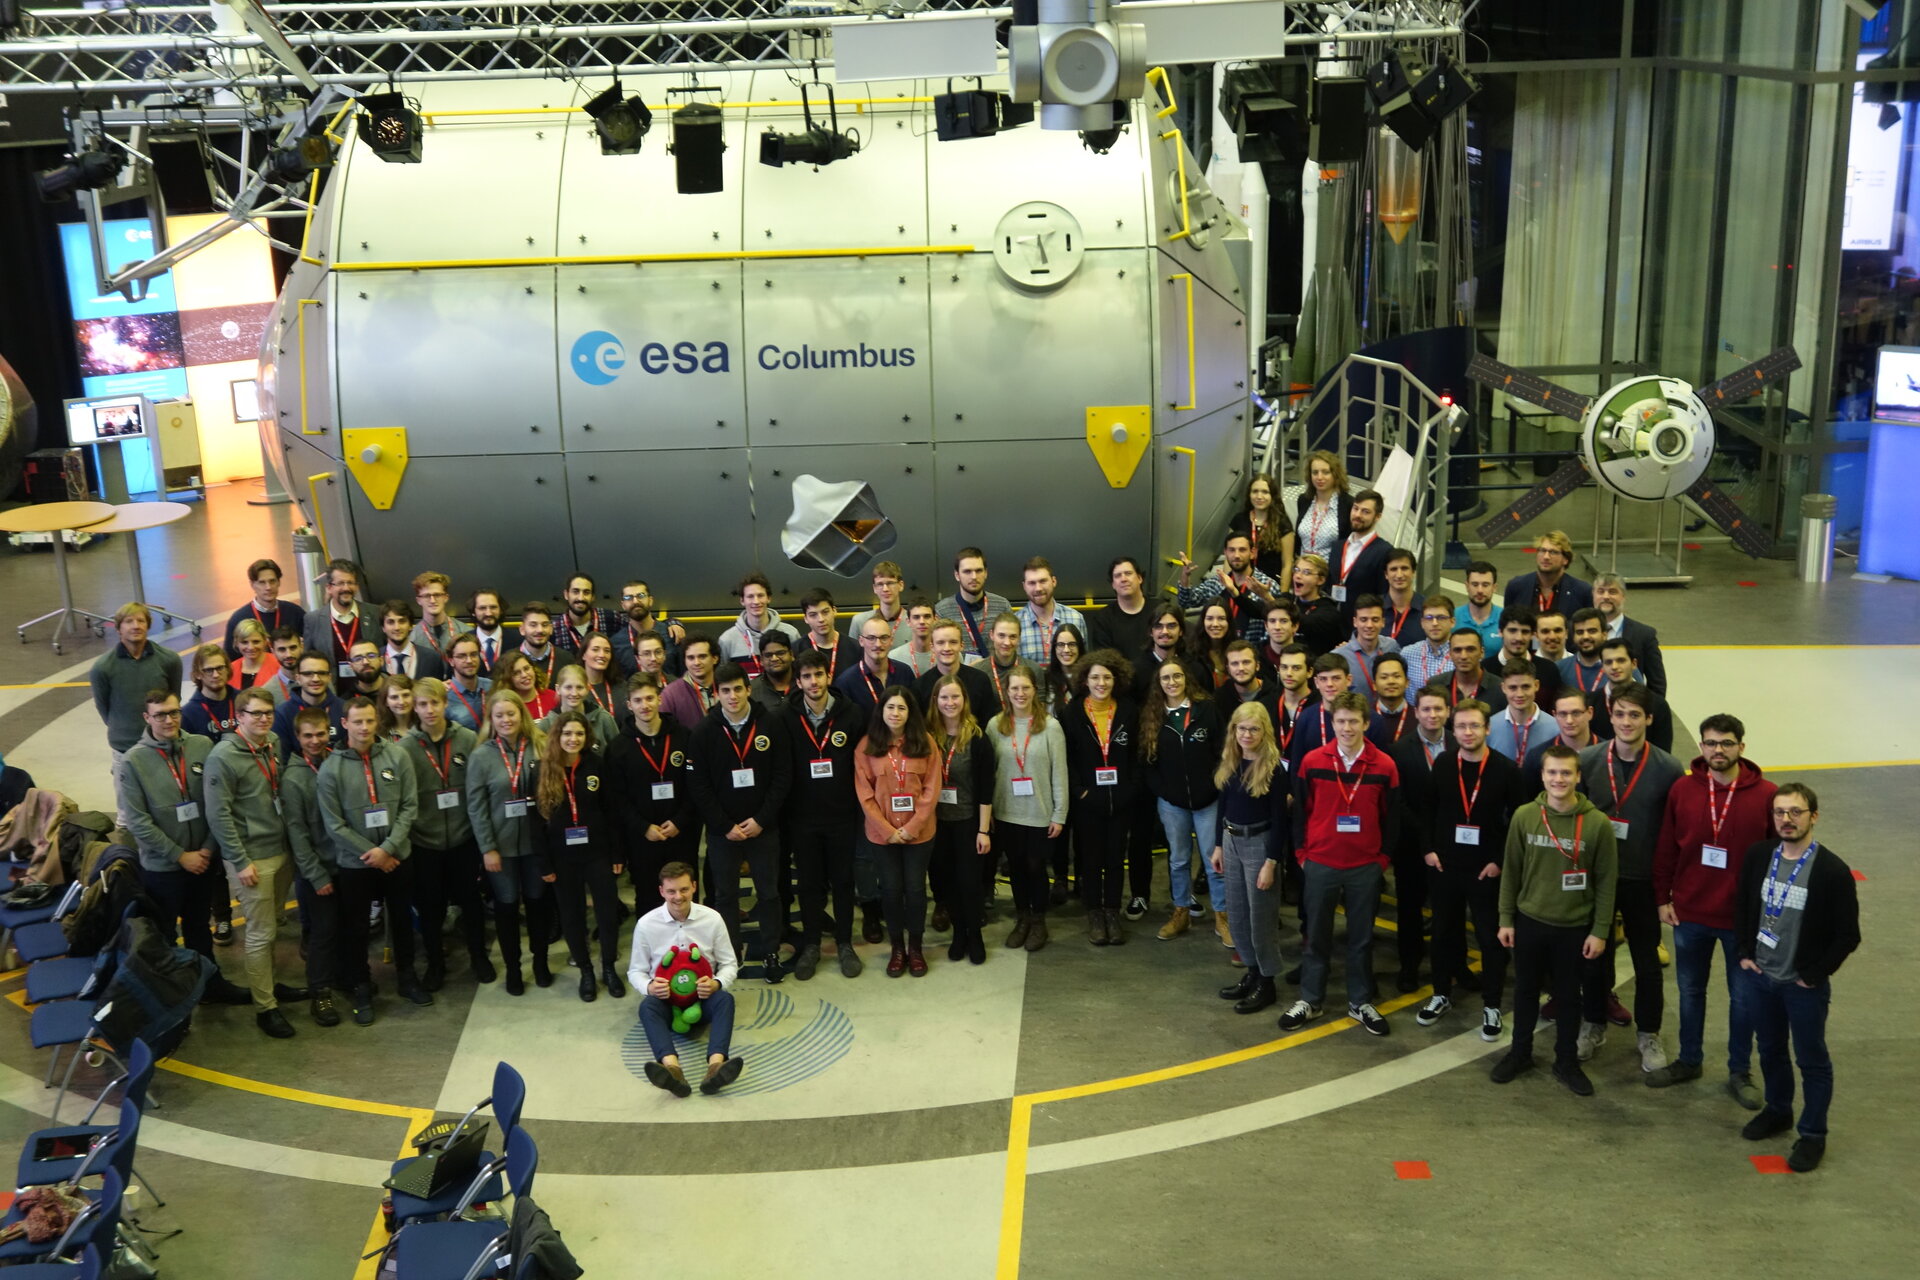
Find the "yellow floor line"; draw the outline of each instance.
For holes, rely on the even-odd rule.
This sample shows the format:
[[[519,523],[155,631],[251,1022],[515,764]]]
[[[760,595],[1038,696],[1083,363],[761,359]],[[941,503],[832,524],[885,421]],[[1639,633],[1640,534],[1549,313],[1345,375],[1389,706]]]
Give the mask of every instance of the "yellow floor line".
[[[309,1105],[368,1114],[412,1119],[422,1114],[433,1114],[417,1108],[321,1093],[250,1079],[172,1059],[158,1063],[160,1069],[225,1087]]]
[[[1917,646],[1910,643],[1888,642],[1872,644],[1766,644],[1742,645],[1662,645],[1663,651],[1755,650],[1784,650],[1839,651],[1874,648],[1912,648]]]
[[[0,690],[23,690],[75,688],[84,688],[89,687],[87,682],[64,682],[56,683],[0,684]]]
[[[1810,763],[1781,766],[1767,764],[1766,769],[1767,777],[1776,777],[1797,771],[1821,771],[1891,767],[1908,767],[1920,765],[1920,759],[1900,759],[1875,761]]]
[[[372,1223],[362,1253],[375,1255],[361,1258],[352,1280],[376,1280],[380,1259],[374,1251],[384,1247],[390,1237],[387,1231],[382,1210],[376,1205]],[[413,1140],[425,1127],[435,1120],[435,1112],[424,1109],[414,1109],[411,1114],[406,1135],[396,1157],[404,1157],[414,1154]]]

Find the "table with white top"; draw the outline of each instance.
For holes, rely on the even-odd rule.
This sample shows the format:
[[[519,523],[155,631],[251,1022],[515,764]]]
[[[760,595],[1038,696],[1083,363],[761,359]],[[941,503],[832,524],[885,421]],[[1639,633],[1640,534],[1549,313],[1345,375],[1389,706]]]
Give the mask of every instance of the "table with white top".
[[[84,529],[91,531],[115,515],[116,509],[109,504],[92,501],[63,501],[24,506],[0,513],[0,533],[50,534],[61,595],[61,607],[44,615],[20,624],[16,628],[24,645],[28,627],[50,619],[58,619],[51,638],[54,652],[61,653],[60,639],[71,623],[75,635],[86,629],[87,624],[79,619],[94,617],[74,608],[66,558],[65,534],[70,531]]]

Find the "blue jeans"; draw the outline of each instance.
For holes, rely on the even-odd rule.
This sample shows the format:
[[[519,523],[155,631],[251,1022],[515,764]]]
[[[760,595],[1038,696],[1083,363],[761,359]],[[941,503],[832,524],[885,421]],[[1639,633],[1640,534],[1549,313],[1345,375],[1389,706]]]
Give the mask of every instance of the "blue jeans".
[[[1674,927],[1674,954],[1679,1012],[1679,1035],[1678,1062],[1698,1066],[1704,1064],[1703,1042],[1707,989],[1713,965],[1713,954],[1717,942],[1726,970],[1725,979],[1729,996],[1728,1029],[1728,1069],[1731,1074],[1747,1074],[1751,1069],[1752,1025],[1736,993],[1735,978],[1738,968],[1733,931],[1684,921]]]
[[[1159,817],[1167,842],[1169,853],[1169,875],[1172,900],[1175,906],[1193,907],[1191,861],[1196,842],[1200,859],[1207,872],[1211,902],[1214,910],[1224,910],[1226,902],[1226,878],[1211,868],[1211,852],[1219,841],[1218,802],[1195,811],[1179,807],[1159,798],[1156,802]]]
[[[678,1055],[671,1028],[673,1006],[655,996],[646,993],[641,1000],[638,1016],[656,1061]],[[705,999],[702,1021],[708,1025],[707,1053],[728,1056],[735,1009],[734,999],[730,991],[721,988]]]
[[[1756,1032],[1766,1109],[1783,1115],[1792,1115],[1795,1085],[1789,1054],[1789,1039],[1804,1082],[1804,1097],[1797,1130],[1805,1138],[1825,1138],[1827,1131],[1827,1113],[1833,1093],[1833,1070],[1824,1035],[1830,1000],[1830,986],[1802,987],[1796,982],[1781,982],[1765,975],[1741,968],[1737,971],[1735,1005],[1744,1004],[1746,1021]]]

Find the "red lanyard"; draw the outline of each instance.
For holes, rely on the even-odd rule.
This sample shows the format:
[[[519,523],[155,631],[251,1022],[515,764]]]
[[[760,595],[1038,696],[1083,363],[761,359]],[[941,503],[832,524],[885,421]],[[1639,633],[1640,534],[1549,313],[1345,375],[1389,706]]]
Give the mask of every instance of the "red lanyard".
[[[457,678],[449,681],[447,686],[450,692],[457,698],[473,718],[476,727],[485,724],[480,708],[470,701],[458,683]]]
[[[666,776],[666,767],[671,758],[671,734],[663,734],[662,754],[657,762],[647,751],[644,740],[644,730],[642,736],[635,739],[636,746],[658,777],[664,780]]]
[[[1399,633],[1412,611],[1413,606],[1409,605],[1407,609],[1401,610],[1393,614],[1388,628],[1385,634],[1397,641]]]
[[[1716,782],[1709,773],[1708,809],[1714,840],[1717,845],[1721,838],[1721,832],[1724,821],[1730,814],[1736,787],[1728,787],[1728,798],[1725,806],[1716,809],[1715,798]]]
[[[232,709],[233,699],[231,695],[225,700],[218,702],[208,699],[202,694],[202,705],[209,709],[211,721],[215,728],[223,728],[233,723]]]
[[[1115,712],[1113,708],[1109,708],[1104,718],[1096,716],[1090,708],[1086,708],[1086,715],[1094,731],[1101,753],[1101,765],[1106,768],[1109,764],[1109,752],[1112,728]]]
[[[1356,544],[1351,534],[1343,546],[1340,576],[1343,583],[1355,562],[1377,535],[1371,531]]]
[[[1354,780],[1352,788],[1348,788],[1345,781],[1344,762],[1339,755],[1339,750],[1337,746],[1335,759],[1342,765],[1334,770],[1336,784],[1341,790],[1343,803],[1349,811],[1353,808],[1361,785],[1364,780],[1364,771],[1358,767],[1360,762],[1356,757],[1356,768],[1353,776]]]
[[[378,804],[378,798],[375,781],[370,762],[371,751],[359,757],[362,761],[368,796],[368,802],[369,806]]]
[[[572,624],[571,619],[563,619],[561,624],[572,643],[568,646],[577,652],[584,648],[584,642],[587,632],[582,632]]]
[[[440,743],[441,758],[437,762],[434,757],[433,745],[425,739],[421,739],[424,753],[445,786],[451,787],[451,732]]]
[[[1541,592],[1536,584],[1536,612],[1544,614],[1552,611],[1551,606],[1557,591],[1557,585]]]
[[[1517,723],[1513,719],[1511,711],[1509,711],[1507,717],[1515,735],[1516,750],[1515,757],[1517,762],[1524,764],[1533,723],[1532,718],[1523,726]]]
[[[881,683],[876,683],[864,662],[858,668],[876,706],[880,705],[882,693],[886,687],[883,679]],[[886,674],[890,675],[890,671]]]
[[[1399,715],[1390,742],[1398,742],[1403,735],[1408,717],[1412,710],[1412,703],[1405,703]],[[1392,714],[1376,702],[1376,710],[1383,716]]]
[[[1429,767],[1437,757],[1445,748],[1444,736],[1440,744],[1430,746],[1422,736],[1419,741]]]
[[[273,622],[268,623],[256,604],[250,601],[249,606],[255,619],[267,630],[269,635],[279,628],[279,619],[281,607],[277,602],[272,611]]]
[[[988,670],[993,681],[1000,704],[1004,707],[1010,705],[1006,689],[999,672],[999,666],[989,657],[988,662]]]
[[[574,764],[568,766],[563,778],[564,787],[567,795],[570,813],[570,825],[578,827],[580,823],[576,800],[574,781],[578,766],[577,760]]]
[[[614,715],[610,687],[604,680],[597,691],[591,682],[588,686],[589,692],[596,704],[610,716]]]
[[[1317,501],[1310,504],[1309,517],[1311,523],[1306,539],[1308,548],[1317,545],[1324,522],[1331,509],[1332,503],[1323,506]]]
[[[1584,693],[1598,691],[1606,678],[1604,667],[1600,667],[1596,673],[1594,686],[1590,690],[1585,683],[1582,665],[1576,657],[1575,663],[1576,685]]]
[[[731,726],[728,727],[728,739],[734,750],[741,768],[746,768],[747,756],[752,744],[753,736],[753,722],[751,717],[745,724],[741,739],[737,742],[733,741]]]
[[[1614,747],[1610,745],[1607,754],[1609,783],[1613,793],[1612,810],[1617,814],[1635,788],[1651,752],[1647,744],[1643,741],[1639,760],[1633,771],[1625,792],[1621,792],[1614,767],[1617,758]]]
[[[839,649],[837,636],[832,636],[827,644],[823,646],[816,641],[815,648],[823,650],[827,654],[829,663],[827,681],[830,686],[835,682]]]
[[[685,682],[694,689],[697,701],[702,713],[710,709],[711,705],[705,689],[689,676],[684,678]]]
[[[549,644],[545,665],[545,673],[548,685],[552,685],[557,658],[557,654]],[[530,663],[535,661],[523,644],[520,648],[521,653],[529,658]]]
[[[242,742],[256,766],[267,781],[270,793],[277,795],[279,781],[277,764],[270,749],[263,755],[242,737]]]
[[[957,739],[950,744],[944,754],[942,774],[943,784],[951,786],[951,762],[958,745]]]
[[[525,754],[526,744],[524,738],[519,742],[514,758],[509,762],[505,748],[499,739],[494,739],[495,745],[509,774],[510,792],[518,799],[520,792],[520,781]]]
[[[1032,734],[1032,720],[1028,720],[1029,727],[1027,735],[1019,744],[1012,747],[1016,762],[1017,776],[1024,778],[1029,777],[1025,763],[1025,752],[1031,742]],[[1008,741],[1012,743],[1011,734]]]
[[[1290,714],[1283,696],[1278,705],[1281,719],[1287,723],[1279,735],[1279,749],[1282,756],[1286,755],[1290,748],[1290,743],[1299,725],[1299,710],[1297,706]]]
[[[1470,818],[1486,779],[1487,769],[1485,760],[1480,762],[1480,772],[1470,798],[1464,786],[1464,765],[1469,762],[1463,759],[1458,762],[1456,770],[1456,779],[1461,799],[1463,821]]]
[[[425,637],[429,645],[442,660],[443,664],[447,661],[447,654],[435,636],[433,627],[423,619],[418,628],[420,634]]]
[[[157,746],[153,748],[159,753],[178,786],[182,800],[188,799],[189,793],[187,767],[183,753],[177,754],[165,747]],[[174,766],[177,757],[179,767]]]
[[[1543,824],[1549,837],[1557,851],[1565,858],[1572,862],[1574,872],[1579,870],[1579,856],[1581,848],[1581,837],[1584,815],[1577,815],[1571,851],[1561,843],[1551,826],[1547,808],[1542,805],[1541,812]]]
[[[889,763],[895,782],[895,794],[909,794],[909,784],[904,765],[905,759],[901,745],[897,741],[889,748]]]
[[[1453,695],[1453,706],[1464,700],[1461,693],[1458,682],[1458,674],[1456,669],[1456,673],[1450,681],[1451,691]],[[1477,684],[1473,692],[1477,694],[1478,689]]]
[[[973,619],[972,608],[958,592],[953,598],[961,614],[961,619],[972,636],[975,653],[985,656],[990,655],[990,650],[977,623]],[[983,592],[981,606],[985,606],[985,597]]]
[[[1042,652],[1051,655],[1053,651],[1053,639],[1061,624],[1058,615],[1058,606],[1054,605],[1052,616],[1046,625],[1046,633],[1045,642],[1042,648]],[[1026,608],[1027,613],[1037,628],[1039,625],[1038,615],[1030,603]]]
[[[349,655],[356,640],[360,626],[360,618],[357,612],[354,616],[352,625],[343,639],[340,626],[337,620],[329,612],[329,619],[338,652],[342,655]]]
[[[803,728],[813,745],[816,754],[814,758],[825,758],[831,730],[816,735],[813,729],[811,716],[803,709],[800,718]],[[822,717],[824,727],[826,717]]]

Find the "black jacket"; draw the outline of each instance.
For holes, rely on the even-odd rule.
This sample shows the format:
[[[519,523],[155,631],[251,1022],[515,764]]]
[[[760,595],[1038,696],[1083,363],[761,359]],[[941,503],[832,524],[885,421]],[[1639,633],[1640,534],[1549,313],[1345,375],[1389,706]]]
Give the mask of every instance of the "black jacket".
[[[544,815],[545,852],[555,860],[579,861],[587,858],[624,864],[626,844],[624,825],[618,805],[614,802],[606,768],[600,752],[586,750],[572,775],[573,793],[571,804],[564,791],[550,814]],[[567,843],[566,829],[579,824],[587,829],[588,843],[584,845]]]
[[[1350,628],[1340,606],[1324,594],[1311,601],[1302,601],[1295,597],[1291,597],[1302,612],[1302,621],[1296,639],[1308,649],[1311,657],[1316,658],[1344,643],[1350,633]]]
[[[1664,696],[1668,685],[1662,652],[1655,628],[1627,616],[1621,623],[1621,637],[1628,645],[1629,653],[1648,686],[1655,694]]]
[[[1384,745],[1374,738],[1369,724],[1368,740],[1392,759],[1398,772],[1399,784],[1397,793],[1400,839],[1397,848],[1388,851],[1398,857],[1418,859],[1429,849],[1423,845],[1431,803],[1429,788],[1433,766],[1438,763],[1439,755],[1430,761],[1416,725],[1394,743]]]
[[[1457,749],[1450,749],[1436,758],[1424,784],[1423,826],[1420,853],[1436,852],[1441,861],[1441,875],[1470,881],[1487,866],[1501,863],[1512,815],[1526,799],[1520,766],[1499,752],[1488,750],[1484,762],[1468,768],[1475,781],[1463,786],[1460,759]],[[1457,826],[1478,826],[1480,834],[1478,845],[1457,843]],[[1462,794],[1472,801],[1471,810],[1463,809]]]
[[[785,716],[754,707],[738,738],[729,727],[719,705],[714,706],[693,732],[687,767],[693,795],[712,842],[723,838],[730,828],[750,818],[758,822],[764,837],[776,837],[782,812],[792,787],[792,765]],[[735,787],[732,774],[742,767],[755,771],[751,786]]]
[[[1156,737],[1154,758],[1148,761],[1144,754],[1144,739],[1139,764],[1142,780],[1154,796],[1184,810],[1201,810],[1216,802],[1219,793],[1211,777],[1222,756],[1225,718],[1220,704],[1212,699],[1191,700],[1184,732],[1170,715],[1163,720]]]
[[[980,668],[962,663],[954,670],[967,692],[969,709],[978,723],[983,726],[1001,710],[998,691],[992,677]],[[934,686],[943,678],[936,667],[930,669],[911,682],[912,692],[925,713],[931,714]],[[864,723],[860,729],[864,735]]]
[[[1385,574],[1386,561],[1395,548],[1384,538],[1376,534],[1354,558],[1350,568],[1343,572],[1347,549],[1345,537],[1334,546],[1329,566],[1332,581],[1325,594],[1333,596],[1332,586],[1345,587],[1345,599],[1339,606],[1346,625],[1350,627],[1354,606],[1360,596],[1372,594],[1385,598],[1388,589]]]
[[[1335,506],[1337,518],[1336,547],[1351,531],[1350,516],[1353,500],[1350,494],[1342,492],[1337,495]],[[1296,497],[1294,523],[1297,532],[1313,499],[1313,491],[1310,484]]]
[[[786,819],[792,824],[812,828],[837,826],[860,821],[862,815],[855,787],[854,751],[867,730],[869,716],[839,691],[829,690],[829,710],[817,732],[806,714],[803,695],[794,695],[782,712],[790,754],[793,780],[786,805]],[[812,777],[812,762],[818,759],[831,761],[831,777]]]
[[[643,736],[630,718],[621,724],[621,733],[608,744],[604,754],[606,771],[631,839],[643,840],[647,827],[671,822],[683,833],[696,833],[699,817],[686,771],[687,753],[693,734],[670,715],[661,715],[661,733],[649,739]],[[671,798],[654,799],[653,787],[662,783],[674,784]]]
[[[1662,695],[1654,692],[1647,732],[1647,741],[1665,751],[1672,752],[1674,739],[1674,721],[1670,706]],[[1610,702],[1606,693],[1588,695],[1593,709],[1592,732],[1597,739],[1608,740],[1614,736],[1610,718]]]
[[[1156,685],[1162,660],[1155,657],[1150,643],[1147,647],[1132,655],[1134,676],[1131,693],[1133,702],[1137,705],[1144,702]],[[1187,670],[1189,690],[1212,691],[1212,676],[1202,671],[1182,652],[1175,652],[1173,659],[1181,662]]]
[[[1103,755],[1095,728],[1086,711],[1084,699],[1076,700],[1059,719],[1067,741],[1069,784],[1072,807],[1099,806],[1102,799],[1116,810],[1129,803],[1139,782],[1136,749],[1139,716],[1137,704],[1123,696],[1114,700],[1107,750]],[[1096,770],[1108,767],[1116,769],[1114,785],[1097,785]]]
[[[1801,980],[1814,987],[1826,982],[1861,944],[1857,890],[1850,867],[1832,850],[1821,842],[1807,871],[1807,897],[1792,965]],[[1737,953],[1741,959],[1755,959],[1762,916],[1762,892],[1778,842],[1770,840],[1751,845],[1742,864],[1735,904],[1735,940]]]

